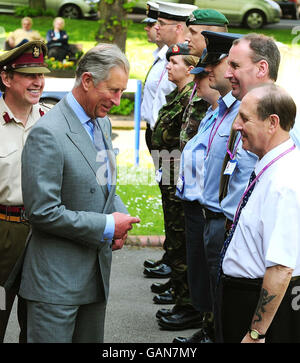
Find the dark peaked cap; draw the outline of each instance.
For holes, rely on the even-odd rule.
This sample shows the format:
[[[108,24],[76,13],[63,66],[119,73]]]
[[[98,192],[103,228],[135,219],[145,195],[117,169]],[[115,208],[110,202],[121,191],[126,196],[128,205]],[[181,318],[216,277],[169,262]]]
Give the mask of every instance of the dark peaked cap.
[[[222,32],[202,31],[201,34],[205,37],[207,53],[201,58],[201,65],[205,65],[217,62],[222,54],[228,55],[230,49],[234,40],[243,37],[243,34],[230,33]]]

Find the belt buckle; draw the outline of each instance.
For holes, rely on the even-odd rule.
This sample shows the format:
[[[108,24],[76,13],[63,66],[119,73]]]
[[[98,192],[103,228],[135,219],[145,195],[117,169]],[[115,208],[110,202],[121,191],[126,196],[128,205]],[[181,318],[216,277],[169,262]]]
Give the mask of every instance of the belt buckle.
[[[23,222],[27,222],[28,220],[26,216],[26,214],[25,209],[22,208],[20,212],[20,221]]]

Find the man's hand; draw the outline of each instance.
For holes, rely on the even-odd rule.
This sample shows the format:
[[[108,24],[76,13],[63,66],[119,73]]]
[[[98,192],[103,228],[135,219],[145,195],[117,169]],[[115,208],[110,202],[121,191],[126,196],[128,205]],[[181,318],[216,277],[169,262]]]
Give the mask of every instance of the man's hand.
[[[113,241],[112,248],[113,251],[117,250],[122,249],[125,242],[127,238],[127,232],[122,239],[118,239]]]
[[[136,217],[133,217],[124,213],[114,212],[112,214],[114,218],[115,224],[115,228],[114,239],[116,240],[123,239],[127,232],[132,229],[132,224],[135,223],[139,223],[140,219]]]

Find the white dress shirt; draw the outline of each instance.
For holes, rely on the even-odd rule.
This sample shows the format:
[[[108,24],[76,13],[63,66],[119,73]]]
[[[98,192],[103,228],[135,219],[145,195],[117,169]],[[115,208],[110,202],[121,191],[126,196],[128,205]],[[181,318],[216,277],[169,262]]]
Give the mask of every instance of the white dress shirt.
[[[294,269],[293,276],[300,276],[300,155],[300,151],[297,147],[271,165],[259,178],[249,199],[242,211],[235,231],[224,258],[222,267],[224,274],[234,277],[253,278],[263,278],[266,268],[276,265],[282,265]],[[255,168],[256,176],[272,160],[293,146],[294,142],[290,139],[267,153],[258,163]]]
[[[150,124],[152,130],[153,129],[157,119],[158,113],[162,106],[166,104],[166,95],[170,94],[175,88],[177,86],[168,80],[168,73],[166,69],[167,61],[166,57],[166,53],[168,49],[167,44],[160,49],[158,49],[153,53],[154,59],[154,64],[148,73],[143,92],[143,98],[141,106],[141,119],[145,121]]]

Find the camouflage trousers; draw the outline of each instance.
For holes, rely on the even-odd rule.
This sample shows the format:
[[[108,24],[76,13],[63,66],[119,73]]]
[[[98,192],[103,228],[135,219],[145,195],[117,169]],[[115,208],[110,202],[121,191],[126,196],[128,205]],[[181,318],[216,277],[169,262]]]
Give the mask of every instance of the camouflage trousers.
[[[181,200],[175,196],[176,190],[176,185],[162,185],[160,182],[159,186],[161,191],[163,212],[164,216],[165,236],[164,248],[169,262],[172,269],[171,278],[171,284],[175,293],[176,305],[186,305],[191,304],[187,276],[186,249],[185,222],[183,207]]]

